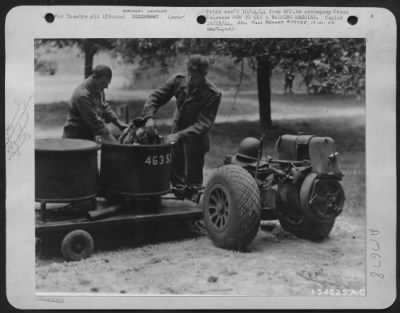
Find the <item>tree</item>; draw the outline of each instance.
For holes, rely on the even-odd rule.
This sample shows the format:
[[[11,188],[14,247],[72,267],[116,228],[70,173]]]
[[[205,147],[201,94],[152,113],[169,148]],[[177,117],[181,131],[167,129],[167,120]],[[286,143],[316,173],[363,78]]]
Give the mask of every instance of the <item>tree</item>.
[[[301,74],[309,92],[314,94],[329,93],[344,93],[359,89],[359,82],[365,75],[365,39],[308,38],[290,39],[264,39],[221,39],[213,41],[216,48],[216,53],[230,56],[239,62],[246,58],[250,60],[250,63],[257,74],[257,82],[260,118],[260,125],[263,131],[272,126],[271,113],[271,103],[270,76],[273,68],[279,65],[284,68],[292,68]]]
[[[257,74],[257,86],[259,106],[260,124],[261,129],[264,131],[272,127],[271,110],[271,91],[270,80],[272,69],[276,64],[276,58],[271,55],[271,51],[275,46],[275,40],[267,39],[221,39],[215,41],[216,53],[232,57],[236,63],[242,62],[247,58],[251,67]]]
[[[270,82],[271,72],[271,64],[268,55],[258,55],[257,58],[257,80],[258,96],[259,106],[260,126],[263,131],[267,130],[267,129],[272,127],[271,110],[271,86]]]
[[[177,55],[182,52],[183,46],[183,40],[171,38],[164,39],[148,38],[144,38],[140,39],[120,39],[115,42],[115,53],[121,56],[125,62],[134,63],[134,62],[138,63],[143,67],[153,66],[159,64],[163,70],[165,69],[170,65],[175,62]]]
[[[115,39],[39,39],[35,41],[35,46],[47,45],[53,46],[61,48],[68,47],[77,46],[84,55],[84,77],[86,78],[91,75],[93,68],[93,63],[94,57],[98,52],[102,50],[111,52],[114,48],[115,44]]]

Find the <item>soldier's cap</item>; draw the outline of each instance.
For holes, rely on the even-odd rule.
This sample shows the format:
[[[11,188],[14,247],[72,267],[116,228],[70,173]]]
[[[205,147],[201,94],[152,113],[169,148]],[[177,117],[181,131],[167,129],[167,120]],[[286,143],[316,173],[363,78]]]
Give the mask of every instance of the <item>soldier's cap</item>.
[[[196,72],[205,75],[207,74],[208,67],[209,65],[209,61],[208,57],[202,55],[196,54],[190,56],[187,62],[187,68],[189,72]]]
[[[92,72],[92,75],[97,78],[104,77],[108,78],[112,78],[112,71],[110,67],[106,65],[102,64],[98,64],[100,65],[95,66]]]

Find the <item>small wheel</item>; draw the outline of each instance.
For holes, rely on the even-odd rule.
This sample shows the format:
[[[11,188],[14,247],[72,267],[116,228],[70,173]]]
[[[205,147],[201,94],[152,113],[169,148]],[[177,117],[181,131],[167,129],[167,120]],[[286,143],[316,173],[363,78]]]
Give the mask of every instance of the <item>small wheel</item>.
[[[43,234],[42,236],[36,237],[35,238],[35,255],[39,257],[43,257],[44,256],[43,239]]]
[[[81,260],[90,256],[93,251],[94,247],[94,242],[92,236],[87,232],[83,230],[74,230],[67,234],[63,239],[61,245],[61,250],[62,254],[66,260],[73,261]]]
[[[321,222],[313,219],[307,215],[302,212],[300,208],[289,208],[282,204],[282,202],[278,196],[277,202],[278,214],[278,218],[283,229],[301,238],[308,239],[314,241],[320,241],[327,238],[335,223],[335,219],[330,220],[332,221]]]
[[[35,252],[37,256],[42,258],[46,258],[50,257],[50,252],[53,241],[50,239],[54,239],[47,234],[42,234],[38,235],[39,236],[35,238]]]
[[[259,228],[261,212],[260,197],[257,184],[253,177],[244,169],[235,165],[225,165],[215,170],[208,183],[205,188],[202,202],[204,221],[209,235],[216,246],[227,249],[238,250],[243,250],[249,245],[256,235]]]
[[[311,173],[304,180],[300,190],[300,202],[305,214],[317,221],[324,222],[328,222],[336,218],[342,211],[345,199],[343,188],[339,182],[335,179],[323,178],[318,178],[317,173]]]
[[[277,207],[278,217],[282,228],[298,237],[315,241],[320,241],[324,239],[328,236],[334,225],[335,219],[342,210],[344,203],[344,192],[342,187],[336,179],[321,178],[315,173],[309,173],[300,185],[283,185],[277,199]],[[290,193],[291,198],[287,197]]]

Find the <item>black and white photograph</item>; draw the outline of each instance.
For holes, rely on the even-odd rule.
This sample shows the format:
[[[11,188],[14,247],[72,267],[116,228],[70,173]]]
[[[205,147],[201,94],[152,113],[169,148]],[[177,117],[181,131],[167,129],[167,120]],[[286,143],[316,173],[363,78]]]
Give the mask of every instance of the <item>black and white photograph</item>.
[[[165,8],[137,7],[49,8],[39,7],[31,12],[42,20],[25,36],[16,21],[32,11],[21,7],[8,15],[6,38],[8,60],[6,72],[7,217],[7,281],[9,301],[19,308],[111,308],[327,308],[388,307],[394,291],[395,221],[395,82],[392,21],[387,12],[375,9],[311,8],[225,8]],[[163,32],[158,27],[161,20],[166,22]],[[190,20],[194,23],[186,29],[182,26]],[[377,36],[384,27],[387,33]]]
[[[36,289],[40,291],[146,294],[190,294],[292,296],[326,292],[363,296],[365,292],[365,40],[353,38],[249,39],[144,38],[138,39],[36,39],[35,44],[35,126],[36,276]]]

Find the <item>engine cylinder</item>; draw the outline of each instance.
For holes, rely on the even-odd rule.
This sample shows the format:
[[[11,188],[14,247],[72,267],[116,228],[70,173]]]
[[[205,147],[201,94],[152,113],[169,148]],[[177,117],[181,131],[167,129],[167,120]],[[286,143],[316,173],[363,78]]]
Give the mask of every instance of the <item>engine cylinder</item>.
[[[270,188],[263,190],[261,194],[262,208],[265,209],[269,209],[276,210],[277,205],[276,204],[278,189],[277,185],[275,185]]]

